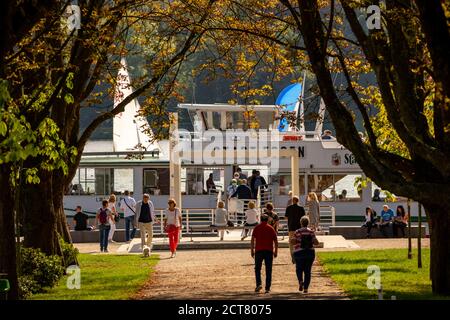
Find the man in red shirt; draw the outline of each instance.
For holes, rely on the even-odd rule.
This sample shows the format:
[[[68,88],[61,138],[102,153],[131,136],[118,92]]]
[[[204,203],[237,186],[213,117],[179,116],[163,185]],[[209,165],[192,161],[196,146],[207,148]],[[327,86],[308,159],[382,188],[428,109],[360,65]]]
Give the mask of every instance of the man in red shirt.
[[[251,255],[255,260],[255,267],[256,287],[255,292],[259,292],[262,290],[261,271],[263,260],[265,265],[266,277],[265,294],[270,292],[272,273],[272,268],[273,258],[277,258],[278,244],[277,236],[273,227],[268,224],[268,216],[263,214],[261,217],[261,223],[254,228],[251,241]]]

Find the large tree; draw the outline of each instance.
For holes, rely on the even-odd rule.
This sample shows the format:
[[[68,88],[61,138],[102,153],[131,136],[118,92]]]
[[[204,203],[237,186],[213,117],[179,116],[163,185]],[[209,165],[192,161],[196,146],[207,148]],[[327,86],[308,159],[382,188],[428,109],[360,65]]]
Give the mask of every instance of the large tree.
[[[41,1],[39,4],[33,1],[7,1],[0,2],[0,27],[2,31],[0,37],[0,192],[2,196],[0,203],[0,272],[7,273],[11,288],[9,294],[10,298],[17,299],[19,294],[18,289],[16,258],[14,204],[15,188],[17,191],[17,181],[14,174],[17,164],[33,154],[37,154],[41,146],[36,137],[36,132],[31,130],[27,121],[20,116],[20,112],[15,108],[8,108],[11,100],[9,93],[9,86],[5,75],[7,71],[6,62],[6,57],[27,35],[37,22],[47,16],[49,10],[57,1]],[[41,142],[47,139],[40,139]]]
[[[361,0],[331,1],[308,0],[252,1],[230,0],[229,4],[237,19],[216,22],[212,28],[228,33],[269,43],[287,56],[295,57],[295,52],[307,54],[309,68],[315,75],[318,87],[336,131],[338,141],[353,152],[358,163],[367,176],[379,186],[396,194],[410,198],[423,204],[430,225],[431,245],[431,276],[433,293],[450,294],[450,163],[450,25],[450,6],[448,2],[432,0],[365,1]],[[361,139],[355,124],[355,117],[358,112],[362,118],[367,138]],[[380,9],[380,24],[375,23],[377,17],[374,11],[367,13],[367,9],[374,4]],[[345,82],[337,87],[332,78],[335,73],[343,75]],[[363,77],[374,79],[365,83]]]
[[[0,226],[2,230],[2,240],[0,244],[0,259],[3,269],[15,280],[14,227],[14,203],[19,207],[20,218],[23,222],[24,242],[26,246],[39,248],[48,254],[61,254],[59,236],[70,242],[63,206],[63,196],[76,172],[86,142],[99,125],[123,111],[127,103],[140,96],[147,96],[144,113],[165,116],[164,102],[176,86],[175,79],[184,60],[197,49],[204,30],[201,26],[208,18],[215,0],[199,1],[121,1],[89,0],[78,2],[81,15],[80,28],[68,28],[67,23],[70,13],[65,13],[69,1],[47,1],[36,7],[33,1],[18,2],[10,1],[2,2],[6,9],[2,11],[1,64],[1,78],[8,81],[1,83],[1,118],[0,129],[1,165]],[[129,97],[119,97],[115,87],[117,72],[121,66],[120,58],[124,56],[129,57],[138,56],[143,61],[132,84],[136,89]],[[122,98],[121,102],[102,111],[80,133],[80,114],[83,108],[90,108],[106,100],[111,101],[115,98]],[[14,293],[12,297],[17,297],[17,281],[13,280]],[[167,125],[162,117],[157,118],[160,126]],[[7,116],[16,121],[5,120]]]

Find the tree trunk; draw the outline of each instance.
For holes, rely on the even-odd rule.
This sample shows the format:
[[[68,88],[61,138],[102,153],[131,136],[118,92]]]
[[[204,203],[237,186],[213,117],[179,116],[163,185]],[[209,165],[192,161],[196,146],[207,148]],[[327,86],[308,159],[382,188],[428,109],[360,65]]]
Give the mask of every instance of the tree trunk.
[[[3,165],[0,168],[0,246],[0,273],[7,273],[7,279],[9,280],[11,289],[8,295],[8,299],[16,300],[19,298],[18,291],[18,281],[17,264],[16,249],[15,234],[14,211],[14,198],[10,188],[9,179],[10,172],[7,166]]]
[[[432,281],[432,289],[435,294],[450,295],[450,217],[450,208],[446,207],[427,206],[423,205],[429,214],[431,225],[430,231],[431,243],[430,272],[430,277]]]
[[[61,171],[53,171],[53,204],[56,217],[57,231],[64,241],[68,243],[72,243],[69,229],[67,224],[67,220],[65,215],[63,202],[64,198],[64,191],[67,187],[65,184],[66,178]]]
[[[42,170],[39,172],[40,184],[22,184],[23,192],[20,201],[21,208],[23,215],[24,239],[24,246],[29,247],[38,248],[48,255],[61,255],[61,249],[58,237],[58,217],[53,204],[54,191],[52,185],[52,173],[47,171]]]

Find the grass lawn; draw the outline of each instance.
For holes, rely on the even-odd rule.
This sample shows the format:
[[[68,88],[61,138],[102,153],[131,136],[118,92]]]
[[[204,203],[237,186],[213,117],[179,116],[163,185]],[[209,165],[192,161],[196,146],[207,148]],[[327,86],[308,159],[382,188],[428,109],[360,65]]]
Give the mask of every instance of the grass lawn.
[[[29,299],[38,300],[100,300],[109,299],[113,300],[122,299],[129,299],[149,278],[154,269],[159,259],[158,255],[153,255],[149,258],[144,258],[139,255],[104,255],[80,254],[79,259],[81,274],[81,289],[67,289],[67,276],[63,277],[58,285],[44,293],[34,295]]]
[[[377,289],[371,290],[367,288],[367,284],[368,277],[374,273],[367,273],[367,267],[371,265],[376,265],[380,267],[381,275],[381,284],[383,289],[384,299],[391,299],[391,296],[396,296],[397,300],[414,299],[450,299],[450,297],[445,297],[433,295],[431,291],[431,282],[429,279],[429,269],[430,261],[429,257],[430,249],[422,249],[422,259],[423,265],[422,269],[417,269],[417,250],[413,250],[413,259],[407,259],[407,249],[386,249],[384,250],[368,250],[341,252],[319,252],[318,255],[320,261],[335,282],[342,287],[345,291],[353,299],[377,299]]]

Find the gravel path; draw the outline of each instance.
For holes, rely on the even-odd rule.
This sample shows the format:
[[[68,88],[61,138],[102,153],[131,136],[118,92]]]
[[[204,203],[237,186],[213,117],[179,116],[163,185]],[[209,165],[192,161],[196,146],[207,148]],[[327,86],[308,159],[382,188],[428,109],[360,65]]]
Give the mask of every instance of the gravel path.
[[[342,290],[327,276],[323,273],[323,269],[316,260],[313,267],[312,282],[307,295],[298,292],[298,286],[295,271],[295,266],[290,261],[288,248],[282,248],[279,252],[279,257],[274,260],[272,286],[271,294],[255,294],[254,261],[250,255],[249,250],[193,250],[179,251],[174,259],[169,259],[169,252],[160,252],[161,259],[151,280],[136,294],[135,299],[222,299],[228,300],[233,299],[347,299]],[[265,275],[263,270],[263,287]]]

